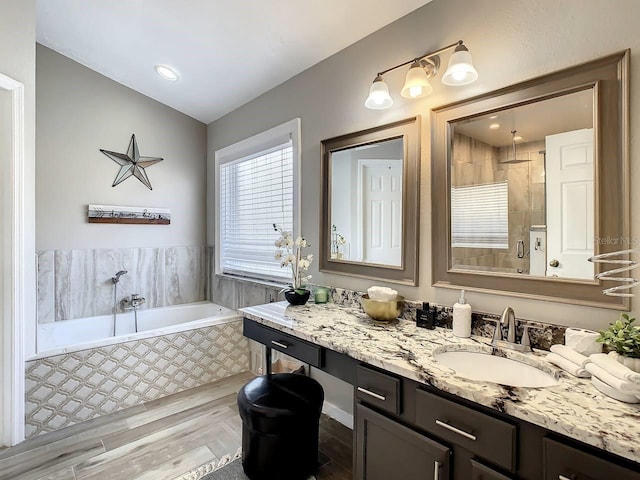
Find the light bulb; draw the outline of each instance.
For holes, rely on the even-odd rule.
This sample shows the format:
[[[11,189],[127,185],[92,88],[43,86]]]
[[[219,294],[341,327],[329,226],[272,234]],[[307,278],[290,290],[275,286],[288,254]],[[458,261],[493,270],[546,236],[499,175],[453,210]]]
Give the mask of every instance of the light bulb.
[[[409,88],[409,95],[412,97],[417,97],[421,95],[423,88],[422,90],[422,86],[413,86]]]
[[[461,44],[456,47],[454,52],[451,56],[449,62],[448,67],[442,78],[442,82],[447,85],[458,86],[470,84],[478,78],[478,74],[472,62],[472,58],[468,50],[464,45]]]
[[[405,83],[401,91],[401,96],[405,98],[415,98],[425,96],[432,92],[432,88],[428,80],[428,74],[418,60],[415,60],[406,75]]]
[[[380,75],[378,75],[374,80],[370,88],[369,94],[365,102],[365,107],[372,109],[382,109],[390,107],[393,103],[393,101],[389,94],[388,87]]]

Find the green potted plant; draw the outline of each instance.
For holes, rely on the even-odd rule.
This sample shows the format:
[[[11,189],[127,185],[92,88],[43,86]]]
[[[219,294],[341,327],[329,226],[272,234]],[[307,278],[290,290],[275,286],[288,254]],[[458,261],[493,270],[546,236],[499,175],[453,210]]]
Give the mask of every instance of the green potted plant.
[[[308,269],[313,259],[313,255],[302,256],[302,249],[310,246],[302,236],[299,236],[294,240],[291,232],[285,231],[279,226],[273,224],[274,230],[280,233],[280,237],[276,240],[275,245],[277,248],[275,255],[275,259],[280,261],[282,268],[290,267],[292,274],[292,284],[283,290],[286,298],[289,303],[293,305],[303,305],[309,300],[310,292],[306,287],[306,282],[311,279],[311,275],[303,275]]]
[[[615,351],[618,355],[616,357],[619,362],[636,372],[640,372],[640,325],[633,324],[636,319],[628,314],[623,313],[618,320],[610,324],[609,328],[605,330],[599,331],[600,336],[595,341],[602,343],[608,347],[611,351]]]

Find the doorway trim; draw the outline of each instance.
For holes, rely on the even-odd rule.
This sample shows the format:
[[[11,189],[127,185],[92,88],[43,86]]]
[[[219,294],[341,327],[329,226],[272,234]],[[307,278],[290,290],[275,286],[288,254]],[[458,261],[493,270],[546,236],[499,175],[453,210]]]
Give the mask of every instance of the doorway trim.
[[[3,283],[2,302],[0,309],[2,352],[0,376],[3,395],[3,409],[0,422],[0,445],[12,446],[23,440],[25,436],[25,310],[26,289],[25,274],[27,267],[25,251],[25,149],[24,84],[0,73],[0,89],[11,92],[11,154],[8,164],[6,184],[11,186],[9,196],[9,207],[0,218],[3,223],[3,240],[1,253],[3,265]]]

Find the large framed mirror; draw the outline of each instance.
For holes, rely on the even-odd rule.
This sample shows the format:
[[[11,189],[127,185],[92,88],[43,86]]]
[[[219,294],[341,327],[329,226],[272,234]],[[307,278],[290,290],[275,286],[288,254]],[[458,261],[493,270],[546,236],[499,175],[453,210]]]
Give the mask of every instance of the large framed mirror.
[[[616,266],[590,263],[588,259],[594,255],[632,248],[629,243],[628,128],[628,95],[629,55],[626,51],[441,108],[433,110],[432,191],[433,274],[435,286],[504,293],[523,297],[552,299],[564,302],[628,310],[628,298],[603,295],[602,289],[616,284],[595,279],[596,274]]]
[[[399,284],[418,285],[418,277],[420,150],[419,144],[420,126],[419,116],[322,141],[322,199],[320,265],[321,271],[383,280]]]

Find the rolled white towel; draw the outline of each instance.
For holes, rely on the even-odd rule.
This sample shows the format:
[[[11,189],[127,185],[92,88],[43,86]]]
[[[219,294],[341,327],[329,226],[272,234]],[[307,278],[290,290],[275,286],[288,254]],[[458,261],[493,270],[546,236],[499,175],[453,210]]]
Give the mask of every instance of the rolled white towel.
[[[371,286],[367,291],[370,299],[376,301],[391,301],[396,299],[398,292],[395,290],[387,287],[375,286]]]
[[[601,367],[592,362],[586,365],[585,368],[588,372],[595,376],[600,380],[612,387],[624,393],[636,395],[640,394],[640,384],[626,381],[614,376]]]
[[[640,403],[640,397],[638,396],[622,392],[610,386],[604,382],[600,380],[594,375],[591,380],[595,388],[607,396],[623,402],[630,403]]]
[[[568,373],[574,376],[581,378],[588,378],[592,376],[586,369],[555,353],[551,353],[547,355],[546,359],[550,362],[559,367]]]
[[[586,356],[581,354],[574,350],[570,347],[563,345],[557,344],[550,347],[550,351],[584,368],[586,364],[592,361]]]
[[[606,370],[613,375],[624,380],[640,384],[640,373],[634,371],[617,360],[618,354],[615,352],[610,352],[608,355],[604,354],[597,354],[589,355],[592,361]]]

